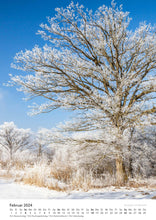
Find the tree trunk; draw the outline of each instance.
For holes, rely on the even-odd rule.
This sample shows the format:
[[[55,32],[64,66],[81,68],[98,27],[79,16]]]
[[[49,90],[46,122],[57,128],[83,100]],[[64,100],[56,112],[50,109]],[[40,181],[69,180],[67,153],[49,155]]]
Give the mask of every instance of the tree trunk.
[[[135,129],[136,128],[132,127],[130,129],[130,137],[128,149],[129,153],[129,162],[128,173],[129,177],[133,178],[133,169],[132,165],[133,165],[132,150],[132,140]]]
[[[10,147],[10,161],[12,161],[13,157],[12,147],[11,149]]]
[[[133,161],[131,151],[131,146],[128,146],[129,152],[129,162],[128,173],[129,177],[133,178],[133,166],[132,168]]]
[[[39,144],[38,153],[37,157],[40,158],[42,155],[42,146],[43,145]]]
[[[125,167],[123,161],[123,159],[121,155],[117,155],[116,160],[116,181],[117,185],[124,185],[127,181],[128,178],[127,177],[126,170],[125,172]]]

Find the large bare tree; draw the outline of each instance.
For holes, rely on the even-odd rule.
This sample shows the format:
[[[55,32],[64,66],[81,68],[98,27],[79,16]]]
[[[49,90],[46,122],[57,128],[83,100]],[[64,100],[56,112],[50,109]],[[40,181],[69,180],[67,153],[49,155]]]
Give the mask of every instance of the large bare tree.
[[[62,108],[80,112],[82,113],[81,120],[78,130],[97,129],[97,128],[104,129],[109,126],[112,130],[116,130],[118,140],[122,139],[125,130],[133,127],[141,123],[153,121],[153,117],[156,112],[155,103],[155,94],[156,82],[155,78],[156,62],[156,35],[155,28],[143,22],[134,32],[129,29],[130,18],[128,12],[123,12],[122,6],[118,8],[113,1],[111,7],[101,6],[94,12],[86,10],[81,5],[72,3],[66,8],[57,8],[55,17],[48,19],[48,24],[41,24],[42,29],[38,32],[48,43],[42,48],[36,46],[31,50],[22,51],[16,54],[13,67],[31,74],[11,76],[11,82],[15,85],[20,86],[20,90],[28,94],[30,98],[39,96],[43,97],[49,101],[40,105],[34,105],[34,111],[38,113],[51,111],[55,109]],[[116,145],[117,154],[116,157],[117,180],[120,184],[126,179],[123,164],[123,151],[121,146],[117,140]]]

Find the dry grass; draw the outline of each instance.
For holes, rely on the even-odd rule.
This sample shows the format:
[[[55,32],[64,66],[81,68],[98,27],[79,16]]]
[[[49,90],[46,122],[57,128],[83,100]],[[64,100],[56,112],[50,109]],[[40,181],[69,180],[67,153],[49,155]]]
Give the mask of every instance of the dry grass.
[[[52,175],[52,169],[48,166],[44,164],[37,164],[32,168],[26,169],[25,171],[26,173],[21,180],[24,184],[34,185],[40,187],[45,187],[52,190],[60,191],[64,191],[66,190],[66,186],[60,183],[58,179],[54,178]],[[61,178],[61,176],[58,177]]]
[[[32,174],[33,173],[30,173],[28,174],[22,178],[22,182],[25,184],[34,185],[41,187],[46,187],[45,182],[45,180],[38,175],[40,174],[36,173]]]
[[[51,190],[60,191],[66,191],[66,187],[60,187],[58,183],[56,182],[52,182],[48,183],[46,180],[46,178],[41,178],[41,176],[36,173],[37,174],[31,175],[30,174],[23,178],[22,181],[24,184],[33,185],[40,187],[45,187]]]
[[[5,173],[0,173],[0,178],[10,179],[14,177],[13,176],[11,173],[7,172]]]
[[[25,184],[33,185],[41,187],[45,187],[49,189],[59,191],[74,190],[78,190],[83,189],[81,190],[87,191],[91,189],[98,189],[106,187],[113,186],[116,188],[125,187],[128,189],[133,188],[139,188],[141,187],[151,189],[156,189],[156,179],[142,179],[139,177],[135,179],[131,179],[125,184],[121,186],[121,185],[116,184],[116,180],[114,174],[106,173],[98,177],[91,171],[80,168],[77,170],[73,168],[71,164],[64,161],[58,161],[54,163],[48,165],[45,161],[41,161],[35,164],[31,164],[30,163],[28,167],[25,162],[19,161],[13,161],[10,163],[5,162],[0,164],[3,169],[5,166],[4,172],[0,172],[0,177],[8,179],[13,177],[17,181],[21,181]]]
[[[150,179],[139,179],[129,180],[126,185],[127,186],[131,188],[133,187],[134,188],[138,188],[142,187],[152,189],[156,189],[156,179],[152,178],[148,178]]]
[[[44,187],[46,186],[45,184],[46,178],[48,174],[49,170],[47,166],[44,164],[36,164],[32,167],[27,168],[24,170],[25,174],[21,180],[24,184],[35,185],[40,187]]]
[[[56,179],[63,182],[68,183],[69,183],[73,174],[73,170],[72,168],[68,166],[60,168],[58,168],[54,166],[54,167],[51,168],[50,176],[51,176]]]
[[[0,161],[0,165],[1,169],[6,169],[8,164],[8,162],[6,161]]]
[[[13,161],[12,166],[13,166],[17,169],[15,170],[24,170],[26,164],[24,163],[22,162],[24,161]]]
[[[44,180],[46,179],[40,177],[38,174],[34,174],[36,175],[27,175],[27,177],[24,177],[22,180],[22,181],[24,184],[33,185],[40,187],[45,187],[51,190],[60,191],[66,191],[66,188],[64,187],[60,187],[58,183],[54,182],[56,183],[46,183],[48,182]]]
[[[54,190],[60,192],[64,192],[68,190],[68,188],[66,187],[60,187],[58,183],[54,183],[56,184],[48,184],[47,188],[51,190]]]
[[[147,188],[148,186],[149,185],[145,182],[146,183],[141,183],[140,181],[140,183],[136,181],[130,181],[126,184],[131,188],[138,188],[143,187]]]
[[[88,172],[84,170],[76,170],[78,171],[74,174],[73,175],[70,182],[70,189],[72,190],[76,190],[74,189],[78,190],[83,189],[85,191],[87,191],[91,189],[92,188],[96,188],[95,184],[94,186],[95,180],[91,172]],[[97,187],[99,187],[98,185]]]
[[[84,189],[82,190],[87,191],[92,188],[91,185],[92,185],[91,180],[91,179],[86,177],[85,179],[80,177],[78,178],[73,178],[71,181],[70,186],[71,190],[75,190],[75,189],[77,190]]]

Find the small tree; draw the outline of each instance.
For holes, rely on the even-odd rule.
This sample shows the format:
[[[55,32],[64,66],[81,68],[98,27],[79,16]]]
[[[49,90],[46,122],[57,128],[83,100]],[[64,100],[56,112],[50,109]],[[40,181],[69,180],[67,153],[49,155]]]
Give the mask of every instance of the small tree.
[[[140,175],[148,177],[153,175],[154,177],[156,174],[155,170],[156,164],[156,130],[155,130],[152,128],[148,127],[148,129],[146,126],[146,129],[136,130],[136,131],[133,136],[132,141],[132,161],[134,161],[132,165],[134,175]]]
[[[0,125],[0,146],[1,150],[6,152],[9,156],[11,162],[12,161],[16,152],[19,150],[21,151],[30,147],[31,141],[31,133],[29,129],[21,129],[17,128],[15,124],[12,122],[6,122],[2,125]]]
[[[42,128],[40,129],[39,129],[37,133],[35,138],[35,142],[34,144],[37,149],[37,157],[40,158],[45,154],[50,158],[52,158],[52,157],[54,153],[54,149],[52,149],[50,150],[49,146],[52,142],[52,138],[51,137],[52,133],[51,130],[45,129],[46,128]]]
[[[154,28],[150,25],[143,23],[134,31],[130,31],[128,27],[131,19],[128,12],[123,12],[122,7],[118,8],[112,1],[112,7],[101,6],[95,12],[84,10],[84,7],[78,4],[71,3],[66,9],[60,8],[56,9],[57,14],[52,18],[48,18],[48,24],[41,24],[42,31],[37,32],[50,43],[42,48],[36,46],[31,50],[22,51],[16,54],[14,68],[32,73],[28,75],[21,75],[11,76],[11,82],[15,85],[20,86],[20,90],[32,97],[41,96],[50,101],[33,107],[38,113],[51,111],[60,108],[68,109],[74,111],[78,111],[82,113],[82,119],[78,129],[84,130],[89,129],[104,129],[111,126],[112,131],[116,130],[116,148],[117,152],[116,157],[117,181],[122,184],[126,178],[123,161],[123,147],[120,143],[125,131],[130,128],[142,123],[147,119],[149,122],[156,112],[155,103],[155,80],[154,76],[156,68],[156,33]]]

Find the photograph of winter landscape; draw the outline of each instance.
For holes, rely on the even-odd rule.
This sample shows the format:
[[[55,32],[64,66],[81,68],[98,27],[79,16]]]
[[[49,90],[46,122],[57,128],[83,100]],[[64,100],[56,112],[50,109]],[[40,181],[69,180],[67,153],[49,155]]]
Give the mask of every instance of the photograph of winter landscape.
[[[156,199],[156,64],[156,1],[152,0],[145,1],[139,0],[73,0],[0,0],[0,23],[1,29],[0,54],[1,58],[0,73],[0,199],[151,199]]]

